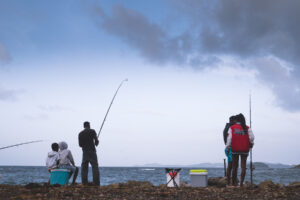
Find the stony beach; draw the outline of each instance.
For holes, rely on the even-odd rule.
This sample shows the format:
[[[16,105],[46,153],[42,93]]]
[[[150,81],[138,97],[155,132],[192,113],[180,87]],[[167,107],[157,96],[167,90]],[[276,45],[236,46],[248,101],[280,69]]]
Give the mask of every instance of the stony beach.
[[[227,188],[223,179],[213,178],[209,178],[209,186],[205,188],[194,188],[184,183],[178,188],[168,188],[164,185],[154,186],[149,182],[144,182],[130,181],[126,183],[113,184],[106,186],[81,185],[81,184],[65,186],[61,186],[57,185],[51,186],[44,184],[31,183],[24,186],[18,185],[0,185],[0,200],[9,199],[184,199],[248,199],[300,199],[300,182],[294,182],[287,186],[276,184],[271,181],[265,181],[257,185],[253,185],[252,191],[249,187],[249,182],[242,188]]]

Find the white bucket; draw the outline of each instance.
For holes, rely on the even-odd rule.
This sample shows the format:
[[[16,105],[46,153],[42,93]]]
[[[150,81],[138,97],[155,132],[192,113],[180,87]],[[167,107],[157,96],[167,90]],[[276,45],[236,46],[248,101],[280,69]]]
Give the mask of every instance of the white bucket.
[[[170,174],[168,173],[166,173],[167,183],[167,187],[176,187],[175,183],[174,185],[174,181],[175,181],[178,187],[180,186],[180,176],[178,171],[174,179],[174,180],[170,180],[172,179]]]

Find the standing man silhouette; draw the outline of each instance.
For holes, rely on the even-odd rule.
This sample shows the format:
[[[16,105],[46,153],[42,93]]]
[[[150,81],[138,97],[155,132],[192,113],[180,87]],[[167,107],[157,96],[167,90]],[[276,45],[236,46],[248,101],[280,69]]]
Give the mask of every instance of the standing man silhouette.
[[[90,128],[90,123],[86,121],[83,125],[85,129],[80,132],[78,137],[79,141],[79,145],[82,149],[83,153],[81,168],[82,185],[83,184],[88,184],[88,169],[89,163],[90,163],[92,167],[93,179],[93,183],[96,185],[100,186],[100,176],[98,162],[95,145],[96,146],[98,146],[99,142],[95,130]]]

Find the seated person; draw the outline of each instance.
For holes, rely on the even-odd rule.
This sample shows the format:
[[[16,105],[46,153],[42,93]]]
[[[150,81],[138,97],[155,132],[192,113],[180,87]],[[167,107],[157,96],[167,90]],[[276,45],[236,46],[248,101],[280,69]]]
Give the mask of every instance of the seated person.
[[[70,170],[70,177],[68,178],[72,178],[71,177],[74,172],[72,184],[76,184],[75,183],[78,173],[78,167],[76,167],[74,162],[72,154],[70,150],[68,150],[68,146],[66,142],[60,142],[59,145],[59,150],[60,148],[59,155],[59,160],[60,158],[59,167],[61,169],[66,169]]]
[[[52,169],[58,168],[59,160],[59,155],[58,151],[59,149],[59,145],[56,143],[54,143],[51,145],[52,151],[48,152],[48,154],[46,160],[46,165],[48,169],[49,173]]]

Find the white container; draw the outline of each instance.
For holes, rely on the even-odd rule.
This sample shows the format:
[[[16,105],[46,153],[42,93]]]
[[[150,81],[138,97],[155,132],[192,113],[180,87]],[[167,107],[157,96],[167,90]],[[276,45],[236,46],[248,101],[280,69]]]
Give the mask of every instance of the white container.
[[[178,171],[173,181],[172,179],[171,181],[171,177],[169,173],[166,173],[167,183],[167,187],[176,187],[177,184],[178,188],[180,185],[180,176]],[[175,180],[176,185],[174,183]]]
[[[199,169],[195,170],[190,170],[190,174],[191,186],[194,187],[207,187],[208,177],[208,175],[207,170]]]

